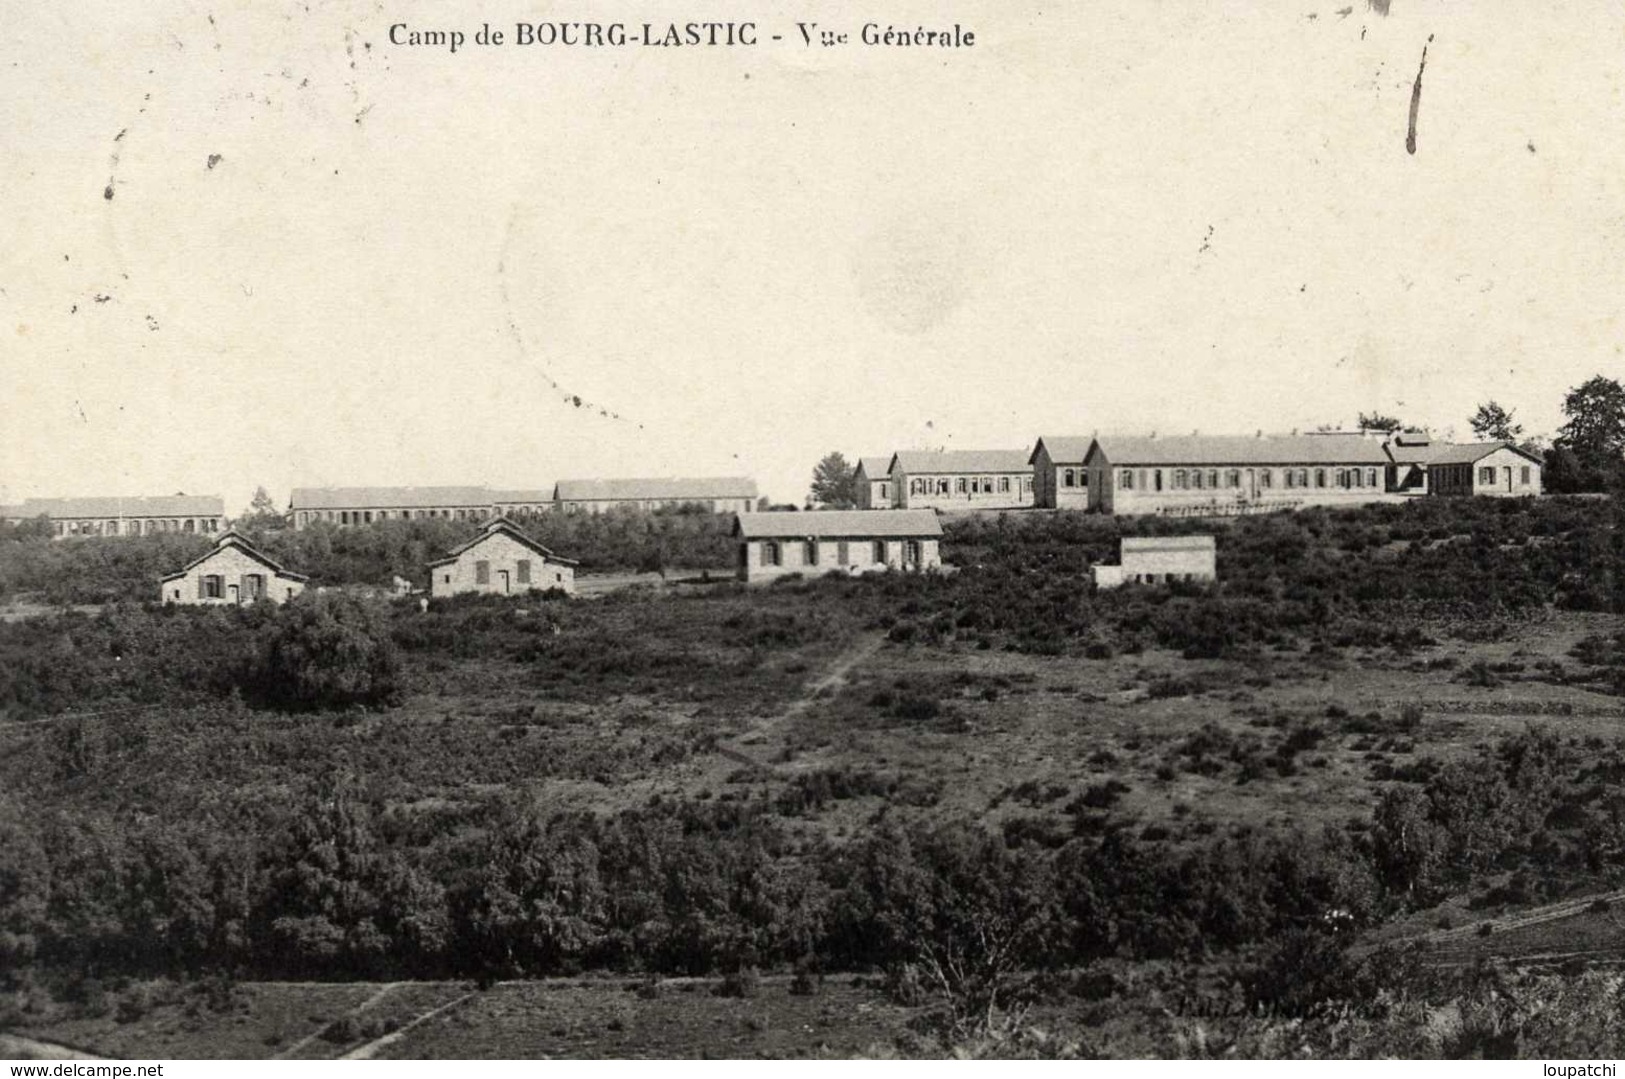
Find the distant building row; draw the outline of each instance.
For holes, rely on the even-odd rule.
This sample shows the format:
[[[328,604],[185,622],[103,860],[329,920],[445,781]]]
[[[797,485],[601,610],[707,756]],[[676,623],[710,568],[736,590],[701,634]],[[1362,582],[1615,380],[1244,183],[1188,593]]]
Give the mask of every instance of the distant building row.
[[[168,532],[213,534],[225,527],[224,500],[218,495],[194,496],[178,494],[172,496],[138,497],[39,498],[26,500],[18,505],[0,506],[0,519],[13,525],[42,518],[48,519],[55,536],[133,536]]]
[[[1041,437],[1032,451],[897,452],[889,458],[861,457],[857,470],[857,502],[862,509],[932,508],[941,510],[1037,508],[1076,508],[1108,513],[1212,516],[1305,506],[1395,502],[1423,495],[1525,496],[1541,494],[1541,459],[1507,442],[1463,444],[1433,443],[1424,432],[1371,432],[1268,436]]]
[[[759,494],[754,480],[744,477],[713,477],[688,479],[622,479],[558,481],[551,490],[501,490],[482,487],[389,487],[297,488],[292,491],[288,513],[291,526],[300,530],[321,522],[344,526],[394,519],[447,519],[483,521],[501,516],[522,517],[548,512],[598,513],[617,508],[652,510],[694,505],[713,513],[747,512],[754,509]]]

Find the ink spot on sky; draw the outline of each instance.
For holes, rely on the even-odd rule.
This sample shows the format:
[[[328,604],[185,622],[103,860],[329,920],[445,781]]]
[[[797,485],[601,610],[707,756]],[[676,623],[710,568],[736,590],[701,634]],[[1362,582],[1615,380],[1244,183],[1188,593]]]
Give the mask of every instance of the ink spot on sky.
[[[222,155],[217,153],[207,155],[206,164],[207,169],[212,170],[217,166],[222,159]]]
[[[1368,8],[1380,16],[1387,16],[1390,10],[1391,0],[1367,0]]]
[[[104,189],[103,196],[105,200],[111,201],[114,197],[114,190],[113,186],[110,182]]]
[[[1422,85],[1422,80],[1427,58],[1427,44],[1425,42],[1415,81],[1414,81],[1409,110],[1409,118],[1406,147],[1408,153],[1414,155],[1416,151],[1417,123]],[[1433,35],[1429,34],[1428,43],[1433,40]]]

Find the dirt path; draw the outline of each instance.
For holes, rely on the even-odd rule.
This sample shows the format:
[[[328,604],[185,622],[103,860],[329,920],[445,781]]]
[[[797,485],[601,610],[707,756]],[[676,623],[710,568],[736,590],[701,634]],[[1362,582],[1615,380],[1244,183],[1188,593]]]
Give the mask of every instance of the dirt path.
[[[1492,925],[1494,932],[1504,932],[1559,920],[1584,912],[1597,901],[1606,901],[1611,907],[1625,899],[1625,889],[1570,899],[1524,911],[1503,918],[1491,918],[1449,929],[1435,930],[1420,935],[1420,938],[1436,944],[1473,937],[1479,933],[1483,925]]]
[[[807,684],[799,695],[774,716],[765,718],[744,734],[733,738],[731,744],[719,742],[714,751],[730,760],[766,772],[778,771],[778,766],[763,761],[742,747],[743,738],[748,737],[759,740],[774,735],[787,723],[808,709],[817,699],[844,684],[852,670],[875,655],[886,641],[883,635],[873,634],[858,639],[842,652],[820,678]]]
[[[0,1033],[0,1058],[27,1060],[101,1060],[105,1058],[59,1043],[40,1040],[19,1035]]]
[[[476,995],[476,991],[470,991],[444,1004],[438,1006],[410,1020],[394,1031],[356,1047],[343,1054],[339,1059],[349,1060],[372,1059],[378,1050],[403,1039],[410,1030],[423,1023],[464,1003]]]
[[[1433,929],[1387,939],[1389,943],[1424,942],[1440,953],[1432,956],[1430,961],[1444,965],[1458,965],[1462,961],[1445,946],[1455,943],[1478,943],[1487,925],[1492,936],[1573,917],[1586,912],[1595,902],[1604,901],[1617,910],[1625,900],[1625,889],[1568,899],[1502,916],[1479,919],[1446,929]],[[1595,952],[1568,952],[1564,953],[1532,953],[1518,958],[1540,961],[1593,956]],[[1378,944],[1357,945],[1350,953],[1356,956],[1366,955],[1376,950]],[[1494,940],[1486,949],[1494,951]]]
[[[383,983],[375,993],[346,1014],[348,1018],[358,1016],[376,1004],[394,989],[406,983],[402,982]],[[272,1059],[287,1059],[300,1052],[320,1037],[330,1024],[328,1022],[275,1055]]]

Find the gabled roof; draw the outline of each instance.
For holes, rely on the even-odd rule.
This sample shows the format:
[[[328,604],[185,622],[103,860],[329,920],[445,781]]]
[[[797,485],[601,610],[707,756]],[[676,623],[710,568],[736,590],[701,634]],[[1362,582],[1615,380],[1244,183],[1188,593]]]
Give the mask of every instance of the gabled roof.
[[[744,539],[771,538],[834,538],[857,539],[892,538],[931,538],[943,535],[936,511],[928,510],[840,510],[789,512],[757,512],[736,514],[735,536]]]
[[[183,577],[193,569],[228,548],[236,548],[245,555],[261,564],[278,576],[302,582],[309,580],[308,576],[288,571],[256,547],[244,536],[232,528],[220,535],[211,549],[189,563],[179,571],[164,576],[161,580],[165,582]]]
[[[290,497],[290,510],[333,509],[380,509],[452,507],[490,507],[493,503],[492,492],[484,486],[430,486],[426,487],[346,487],[294,488]]]
[[[1418,445],[1403,445],[1390,442],[1386,448],[1389,455],[1396,464],[1427,464],[1439,453],[1442,447],[1428,444]]]
[[[454,562],[467,552],[499,534],[504,535],[549,561],[563,565],[576,566],[578,561],[559,556],[526,534],[513,521],[500,516],[487,523],[478,535],[452,549],[447,556],[429,563],[430,568],[436,567]]]
[[[1028,453],[1024,450],[952,450],[948,451],[899,451],[894,454],[889,464],[888,472],[900,466],[906,474],[973,474],[1007,472],[1026,472],[1029,468]]]
[[[871,480],[885,479],[889,476],[891,457],[870,457],[860,457],[857,471],[861,471],[866,479]]]
[[[1107,462],[1115,466],[1142,465],[1296,465],[1389,464],[1389,458],[1380,440],[1358,435],[1242,436],[1180,436],[1126,437],[1104,436],[1097,438],[1091,456],[1103,454]]]
[[[1035,464],[1041,448],[1046,450],[1052,462],[1072,464],[1083,463],[1095,439],[1090,436],[1042,436],[1038,440],[1028,458],[1028,464]]]
[[[1541,458],[1508,442],[1496,441],[1492,442],[1461,444],[1452,444],[1435,448],[1435,453],[1426,460],[1428,465],[1472,464],[1498,450],[1505,449],[1521,456],[1537,464],[1542,464]]]
[[[179,494],[170,496],[154,496],[58,498],[30,498],[17,508],[21,516],[32,518],[44,515],[54,518],[96,518],[188,516],[219,517],[224,515],[224,500],[218,495],[192,496]]]
[[[702,477],[690,478],[595,479],[559,480],[555,487],[555,498],[560,501],[702,501],[726,498],[754,499],[759,496],[755,480],[747,477]]]

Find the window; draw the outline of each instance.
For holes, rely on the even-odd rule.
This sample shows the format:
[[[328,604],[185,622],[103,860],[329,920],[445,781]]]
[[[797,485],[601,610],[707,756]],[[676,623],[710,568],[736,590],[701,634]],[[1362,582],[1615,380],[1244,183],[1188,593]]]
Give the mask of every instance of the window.
[[[245,574],[242,579],[241,596],[243,602],[251,602],[265,596],[265,577],[261,574]]]
[[[964,477],[958,477],[955,482],[955,489],[956,493],[963,494],[967,492],[967,479]]]
[[[1068,468],[1063,471],[1063,486],[1069,488],[1075,487],[1075,469]]]
[[[448,584],[448,586],[451,582],[451,578],[450,573],[443,575],[443,583]]]
[[[1273,485],[1273,470],[1265,468],[1258,471],[1260,489],[1270,489]]]
[[[916,540],[906,540],[904,546],[904,561],[906,565],[912,566],[917,565],[920,561],[920,543]]]
[[[846,565],[850,563],[850,554],[848,541],[844,540],[839,540],[837,546],[837,560],[840,565]]]
[[[373,519],[373,515],[371,511],[364,511],[363,515],[365,523],[372,523]]]
[[[1186,489],[1187,485],[1187,475],[1184,469],[1173,470],[1172,477],[1172,488],[1176,490]]]
[[[1521,468],[1520,484],[1528,487],[1531,483],[1531,469],[1528,465]]]
[[[1158,469],[1153,472],[1154,485],[1154,489],[1159,492],[1163,490],[1164,486],[1164,477],[1162,469]]]
[[[1480,484],[1493,484],[1495,481],[1495,471],[1493,467],[1486,466],[1480,467],[1478,471],[1479,475],[1478,480]]]
[[[1327,477],[1326,470],[1322,469],[1316,469],[1314,475],[1314,485],[1318,488],[1325,488],[1327,484]]]
[[[200,597],[215,599],[224,597],[224,580],[222,575],[214,574],[208,574],[201,577],[199,582],[200,586]]]
[[[527,584],[531,583],[531,562],[527,559],[522,559],[517,561],[516,566],[516,581],[520,584]]]
[[[1000,493],[1009,493],[1011,489],[1010,481],[1010,477],[1006,476],[1000,476],[998,483],[998,489]]]
[[[1123,490],[1132,490],[1134,487],[1134,473],[1128,469],[1121,472],[1121,480],[1120,485]]]
[[[490,583],[490,563],[486,560],[477,560],[475,563],[475,574],[476,584],[484,585]]]
[[[943,495],[949,494],[950,490],[950,481],[945,477],[937,480],[937,493]]]
[[[804,546],[804,565],[815,566],[819,564],[819,546],[816,540],[807,540]]]
[[[1203,473],[1199,470],[1192,470],[1190,476],[1191,488],[1198,490],[1203,489],[1204,485],[1203,478]]]
[[[1231,469],[1226,474],[1226,479],[1225,486],[1231,488],[1236,488],[1241,486],[1241,475],[1239,470]]]
[[[762,546],[762,565],[767,566],[777,566],[781,565],[782,556],[779,544],[775,541],[765,541]]]
[[[873,562],[883,564],[887,562],[886,542],[877,540],[873,545]]]
[[[882,482],[879,486],[879,497],[884,500],[889,499],[889,484]]]

